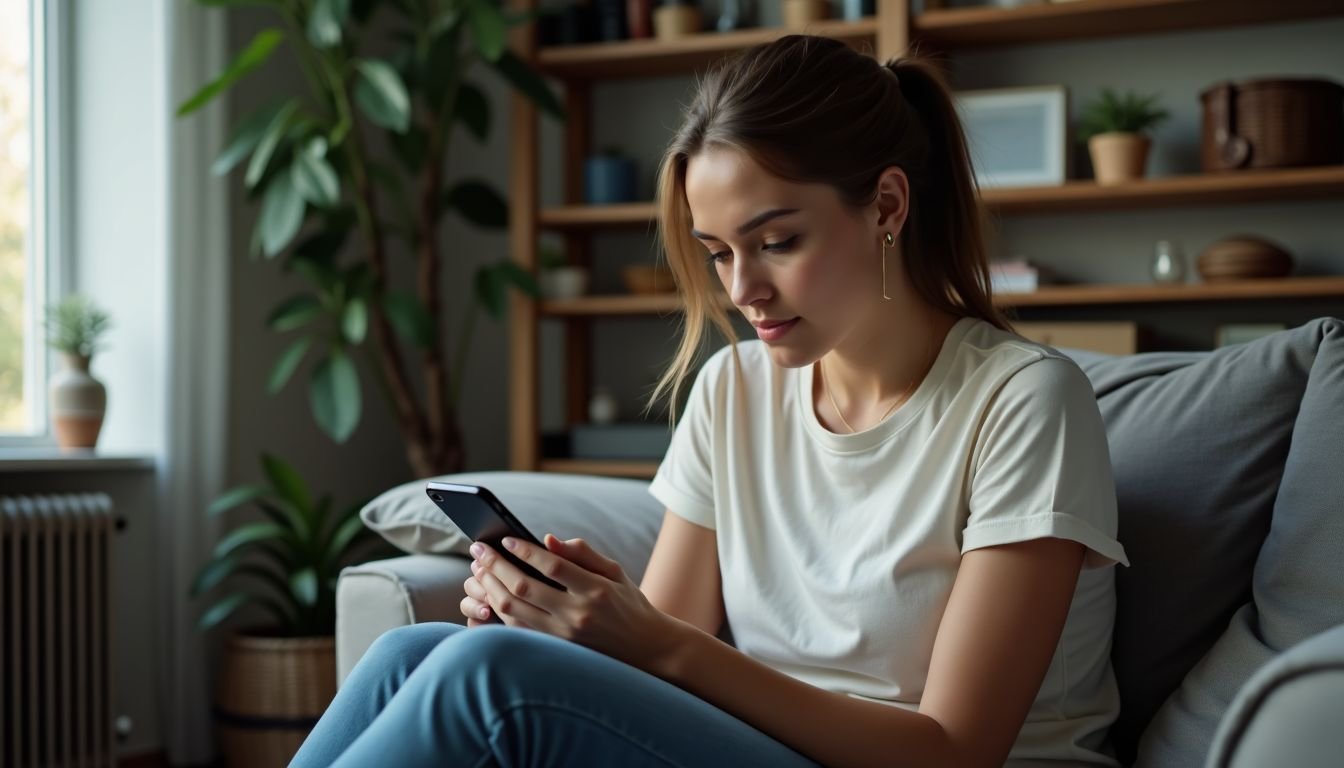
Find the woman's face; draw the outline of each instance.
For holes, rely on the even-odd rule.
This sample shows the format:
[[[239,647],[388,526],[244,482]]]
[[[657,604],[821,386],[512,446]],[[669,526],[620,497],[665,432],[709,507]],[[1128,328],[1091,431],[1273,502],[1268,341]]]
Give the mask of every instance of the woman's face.
[[[764,340],[776,365],[787,367],[807,366],[850,338],[860,341],[874,318],[881,296],[881,235],[888,231],[899,234],[890,224],[879,228],[877,207],[857,213],[843,204],[836,190],[824,184],[796,184],[774,177],[743,152],[718,147],[705,150],[689,158],[684,182],[693,224],[693,235],[700,240],[731,300]],[[887,262],[889,286],[899,279],[900,260],[893,248]],[[761,326],[786,323],[772,330]]]

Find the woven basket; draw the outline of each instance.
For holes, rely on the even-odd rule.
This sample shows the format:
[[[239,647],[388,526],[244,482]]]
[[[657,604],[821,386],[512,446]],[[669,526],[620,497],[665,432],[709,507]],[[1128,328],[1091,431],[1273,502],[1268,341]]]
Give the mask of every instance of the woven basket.
[[[1330,165],[1344,162],[1344,86],[1325,79],[1260,79],[1234,83],[1220,82],[1200,93],[1203,113],[1201,151],[1202,167],[1206,172],[1239,169]]]
[[[235,767],[260,768],[287,766],[308,733],[334,697],[336,688],[334,637],[276,638],[233,634],[226,642],[215,698],[215,715],[218,740],[227,766]]]

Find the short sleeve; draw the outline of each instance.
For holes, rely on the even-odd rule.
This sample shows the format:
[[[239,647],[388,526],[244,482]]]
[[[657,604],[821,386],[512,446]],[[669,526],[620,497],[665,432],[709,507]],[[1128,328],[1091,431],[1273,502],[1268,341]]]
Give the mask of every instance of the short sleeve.
[[[962,551],[1049,537],[1075,540],[1088,548],[1083,568],[1099,568],[1129,561],[1116,537],[1118,522],[1115,489],[1104,425],[1089,381],[1073,361],[1047,357],[1024,366],[1005,382],[989,407],[976,442],[967,524],[963,530]]]
[[[685,408],[664,458],[649,487],[650,494],[672,512],[694,524],[711,529],[715,528],[712,467],[713,446],[712,441],[718,373],[722,366],[723,354],[719,353],[711,357],[702,368],[693,383]]]

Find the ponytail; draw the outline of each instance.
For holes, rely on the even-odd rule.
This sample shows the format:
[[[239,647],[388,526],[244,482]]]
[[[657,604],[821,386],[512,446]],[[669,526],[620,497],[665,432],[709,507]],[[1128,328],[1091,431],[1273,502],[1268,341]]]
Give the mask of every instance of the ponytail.
[[[901,235],[906,271],[915,289],[934,306],[953,314],[975,316],[1008,331],[1011,324],[993,303],[985,234],[987,216],[981,204],[961,121],[942,73],[930,60],[914,56],[889,60],[884,69],[893,76],[904,101],[926,140],[926,150],[921,168],[905,168],[912,189],[911,211]]]

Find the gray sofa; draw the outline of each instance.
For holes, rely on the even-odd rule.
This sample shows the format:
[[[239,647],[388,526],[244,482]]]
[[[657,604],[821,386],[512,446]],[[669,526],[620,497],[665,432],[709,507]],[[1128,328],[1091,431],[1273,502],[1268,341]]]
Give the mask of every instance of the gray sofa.
[[[1323,766],[1344,764],[1344,321],[1326,318],[1243,345],[1198,353],[1149,353],[1119,358],[1071,351],[1092,382],[1107,426],[1120,510],[1120,536],[1132,565],[1117,572],[1118,605],[1112,655],[1124,708],[1112,734],[1117,753],[1127,766]],[[412,555],[347,569],[338,586],[337,652],[341,679],[379,633],[414,621],[462,621],[457,609],[468,568],[464,542],[435,517],[418,481],[388,492],[365,508],[365,521]],[[566,537],[583,535],[621,561],[636,580],[643,570],[662,512],[641,481],[522,473],[479,473],[460,477],[492,487],[530,528]]]

